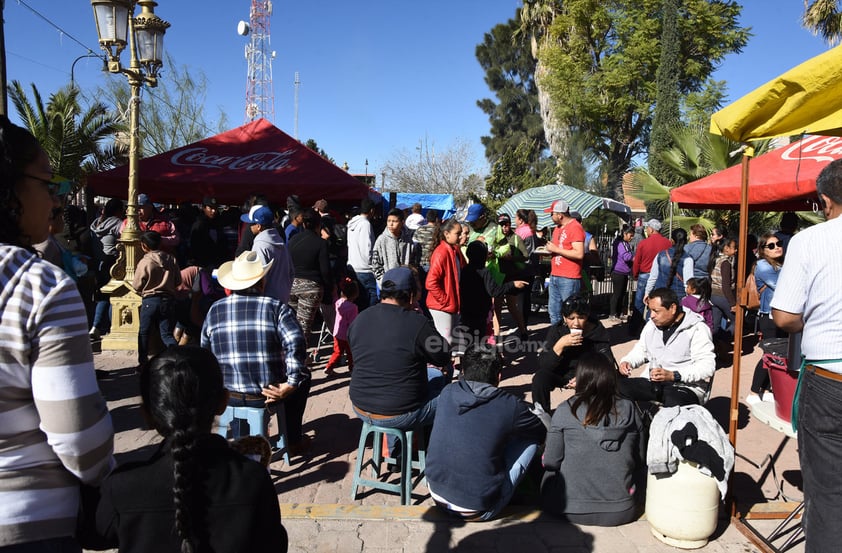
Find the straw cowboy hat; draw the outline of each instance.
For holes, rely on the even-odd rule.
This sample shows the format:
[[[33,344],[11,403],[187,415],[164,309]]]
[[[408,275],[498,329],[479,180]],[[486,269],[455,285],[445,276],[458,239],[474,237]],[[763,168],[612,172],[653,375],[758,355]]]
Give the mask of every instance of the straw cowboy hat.
[[[272,265],[274,260],[270,260],[268,264],[263,265],[257,253],[252,251],[244,252],[234,260],[222,264],[219,268],[217,274],[217,278],[220,285],[229,290],[243,290],[248,288],[259,282],[268,272]]]

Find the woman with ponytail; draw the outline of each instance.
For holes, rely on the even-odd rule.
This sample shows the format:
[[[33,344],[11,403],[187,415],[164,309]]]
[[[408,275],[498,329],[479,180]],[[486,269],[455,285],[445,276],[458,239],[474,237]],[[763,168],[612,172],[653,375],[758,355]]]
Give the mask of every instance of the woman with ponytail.
[[[260,551],[283,552],[287,550],[287,534],[281,523],[279,507],[273,484],[264,466],[232,449],[223,438],[211,432],[215,417],[225,410],[228,398],[219,364],[211,351],[199,347],[186,346],[170,348],[152,359],[140,373],[141,411],[147,421],[164,439],[150,460],[122,465],[104,481],[96,514],[96,530],[111,547],[118,546],[121,552],[183,553]]]
[[[668,249],[659,253],[652,265],[651,273],[647,282],[644,301],[648,300],[649,293],[654,289],[664,287],[671,288],[676,294],[679,301],[686,295],[685,284],[687,280],[694,277],[694,266],[693,259],[684,251],[689,237],[683,228],[676,228],[671,235],[673,245]]]

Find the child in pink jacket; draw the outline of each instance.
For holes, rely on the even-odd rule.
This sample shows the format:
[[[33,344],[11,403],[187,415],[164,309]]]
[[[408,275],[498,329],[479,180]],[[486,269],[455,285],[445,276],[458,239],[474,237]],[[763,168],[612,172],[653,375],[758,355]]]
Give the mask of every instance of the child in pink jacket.
[[[358,286],[354,280],[347,278],[340,284],[341,292],[340,298],[335,303],[335,311],[336,315],[333,331],[334,348],[333,352],[325,368],[325,374],[332,377],[335,373],[333,369],[338,363],[343,353],[347,356],[349,373],[353,368],[353,361],[347,337],[347,332],[350,325],[358,315],[358,306],[354,303],[359,293]]]

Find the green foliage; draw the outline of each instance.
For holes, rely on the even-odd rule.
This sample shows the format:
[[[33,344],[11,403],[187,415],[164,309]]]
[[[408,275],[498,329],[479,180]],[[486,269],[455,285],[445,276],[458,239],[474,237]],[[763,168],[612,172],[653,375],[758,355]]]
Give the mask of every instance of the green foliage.
[[[553,163],[546,163],[542,166],[543,171],[536,171],[536,166],[530,157],[535,145],[528,143],[521,143],[509,149],[492,164],[490,175],[485,179],[485,187],[489,198],[493,201],[501,202],[506,200],[513,195],[526,189],[555,182],[554,177],[555,171]]]
[[[700,179],[741,162],[740,145],[722,136],[712,134],[698,127],[676,126],[670,132],[673,147],[659,154],[667,175],[666,182],[661,181],[644,168],[638,168],[633,173],[630,195],[646,203],[648,213],[663,220],[673,218],[674,225],[686,228],[695,223],[701,224],[710,230],[714,225],[721,225],[735,233],[739,212],[713,209],[703,210],[673,209],[669,195],[671,188]],[[770,213],[750,213],[749,228],[774,228],[770,223]],[[771,141],[763,140],[751,143],[757,156],[769,151]]]
[[[178,66],[172,57],[168,55],[164,73],[158,79],[158,86],[153,88],[146,86],[141,89],[142,99],[139,115],[140,156],[146,157],[169,151],[214,135],[227,129],[227,116],[220,110],[216,124],[207,120],[206,99],[207,81],[203,72],[192,73],[188,66]],[[97,97],[105,99],[128,119],[131,92],[126,78],[121,75],[114,75],[103,89],[97,90]]]
[[[661,41],[661,58],[656,73],[656,101],[652,125],[649,154],[649,169],[657,178],[663,182],[667,180],[669,174],[663,166],[657,153],[668,150],[671,144],[670,135],[670,128],[679,121],[678,64],[680,38],[678,34],[678,0],[663,0],[663,17]]]
[[[701,90],[687,93],[683,98],[683,118],[688,126],[701,128],[703,130],[709,129],[711,115],[720,109],[724,98],[726,94],[726,82],[708,79]]]
[[[535,165],[541,164],[547,150],[547,144],[544,135],[536,85],[534,81],[535,65],[527,44],[521,39],[515,37],[518,27],[516,20],[511,18],[507,23],[497,25],[484,36],[483,43],[476,47],[476,57],[485,72],[485,81],[498,100],[486,98],[478,101],[477,105],[490,118],[490,136],[483,136],[481,140],[485,148],[485,158],[493,164],[509,151],[525,144],[532,146],[527,158]]]
[[[587,136],[591,149],[605,164],[608,180],[617,199],[622,197],[621,176],[630,166],[633,158],[647,150],[656,96],[656,72],[661,59],[662,0],[569,0],[563,3],[546,1],[529,4],[551,4],[555,14],[547,31],[548,39],[539,43],[538,57],[549,69],[545,78],[539,78],[538,84],[549,92],[554,115],[563,124],[577,128]],[[677,90],[682,95],[702,89],[718,63],[729,53],[738,52],[747,42],[749,31],[738,26],[739,4],[726,0],[684,0],[679,7],[678,32],[680,39],[677,69]],[[531,5],[538,13],[546,13]]]
[[[326,160],[330,162],[335,164],[334,159],[327,154],[323,149],[319,147],[317,143],[314,139],[310,138],[303,145],[317,153]]]
[[[814,0],[811,2],[805,1],[805,12],[802,18],[802,24],[814,34],[820,36],[827,42],[832,45],[838,43],[842,35],[842,11],[840,8],[838,0]]]
[[[104,104],[96,102],[83,109],[79,101],[79,89],[67,86],[52,94],[45,105],[36,85],[32,84],[32,99],[28,97],[20,82],[13,81],[9,93],[16,110],[24,125],[36,138],[47,153],[52,167],[56,174],[66,178],[79,185],[86,175],[121,165],[125,161],[126,147],[114,142],[116,135],[125,130],[114,114],[109,112]]]

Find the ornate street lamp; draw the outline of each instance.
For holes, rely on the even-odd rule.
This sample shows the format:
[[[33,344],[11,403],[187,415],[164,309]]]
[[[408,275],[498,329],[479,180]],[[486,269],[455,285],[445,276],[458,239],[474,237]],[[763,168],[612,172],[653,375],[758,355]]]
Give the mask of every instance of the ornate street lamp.
[[[158,72],[162,65],[163,47],[163,37],[170,24],[154,14],[155,0],[91,0],[98,34],[100,47],[107,53],[107,68],[109,72],[125,74],[131,89],[130,110],[129,178],[128,189],[127,222],[120,239],[124,251],[111,271],[112,277],[122,283],[113,281],[103,288],[103,292],[111,293],[113,310],[112,321],[112,333],[118,332],[120,326],[132,327],[127,331],[136,337],[137,321],[137,311],[134,306],[136,295],[130,287],[123,284],[132,282],[139,255],[137,211],[139,148],[139,132],[140,88],[144,85],[156,87]],[[134,294],[134,298],[118,307],[114,292],[123,285],[127,296]],[[130,58],[129,68],[121,67],[120,54],[128,46]],[[134,17],[135,5],[141,5],[141,13]]]

